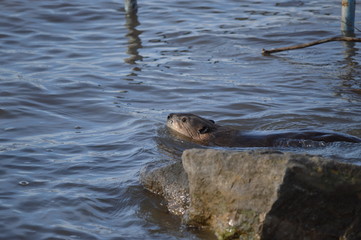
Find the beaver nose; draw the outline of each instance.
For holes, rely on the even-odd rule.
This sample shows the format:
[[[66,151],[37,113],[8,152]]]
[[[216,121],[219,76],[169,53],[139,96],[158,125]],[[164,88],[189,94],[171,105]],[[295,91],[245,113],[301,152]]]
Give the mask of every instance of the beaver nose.
[[[174,114],[172,113],[170,114],[169,114],[167,118],[168,120],[172,118]]]

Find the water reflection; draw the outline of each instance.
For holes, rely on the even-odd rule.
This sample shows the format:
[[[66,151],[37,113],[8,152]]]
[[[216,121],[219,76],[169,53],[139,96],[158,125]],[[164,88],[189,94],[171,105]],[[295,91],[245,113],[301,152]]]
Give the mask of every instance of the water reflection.
[[[136,12],[131,12],[127,14],[126,15],[126,23],[125,25],[129,32],[125,35],[128,39],[127,54],[131,56],[129,57],[124,59],[125,62],[129,64],[136,64],[137,61],[139,61],[143,60],[143,56],[140,55],[138,50],[142,47],[142,43],[140,37],[139,37],[142,32],[142,31],[137,30],[136,27],[140,25]]]
[[[344,54],[344,59],[342,62],[343,67],[342,68],[341,74],[339,76],[342,81],[342,89],[344,89],[348,92],[356,93],[357,94],[361,95],[361,85],[357,78],[359,78],[360,74],[359,68],[360,70],[360,68],[358,60],[356,57],[358,53],[358,49],[356,46],[355,42],[350,42],[344,41],[346,42],[343,42],[344,49],[343,56]],[[347,37],[355,37],[355,35],[353,34],[348,34]]]
[[[357,53],[357,48],[355,48],[355,43],[353,42],[344,42],[343,44],[345,48],[344,53],[343,51],[344,57],[344,70],[345,68],[344,75],[343,73],[340,77],[344,80],[353,80],[355,76],[356,72],[356,70],[359,64],[355,57]]]

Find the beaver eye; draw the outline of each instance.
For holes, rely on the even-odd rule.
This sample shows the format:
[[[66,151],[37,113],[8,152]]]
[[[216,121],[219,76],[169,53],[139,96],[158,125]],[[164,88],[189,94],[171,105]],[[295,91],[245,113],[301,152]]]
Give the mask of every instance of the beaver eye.
[[[186,122],[187,120],[184,116],[181,120],[182,122]]]

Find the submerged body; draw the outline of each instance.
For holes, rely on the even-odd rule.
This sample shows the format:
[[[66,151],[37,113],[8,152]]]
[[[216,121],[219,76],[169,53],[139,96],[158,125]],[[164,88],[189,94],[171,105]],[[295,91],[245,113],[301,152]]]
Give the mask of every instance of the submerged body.
[[[270,147],[279,145],[283,141],[290,141],[295,140],[300,142],[303,141],[314,141],[326,143],[333,142],[346,142],[361,143],[361,139],[353,136],[332,132],[306,131],[291,131],[269,132],[242,132],[231,127],[217,125],[213,120],[206,119],[193,114],[185,113],[173,113],[168,116],[167,125],[170,129],[195,142],[205,145],[231,147]]]

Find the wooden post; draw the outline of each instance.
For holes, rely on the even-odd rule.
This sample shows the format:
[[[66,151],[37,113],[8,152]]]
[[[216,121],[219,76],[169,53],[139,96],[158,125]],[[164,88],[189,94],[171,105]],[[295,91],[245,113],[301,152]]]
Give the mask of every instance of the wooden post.
[[[128,14],[132,14],[137,13],[138,8],[137,4],[137,0],[124,0],[125,13],[126,12]]]
[[[341,31],[342,31],[344,35],[353,34],[354,32],[355,12],[355,10],[356,0],[342,0],[342,5],[341,24]]]

